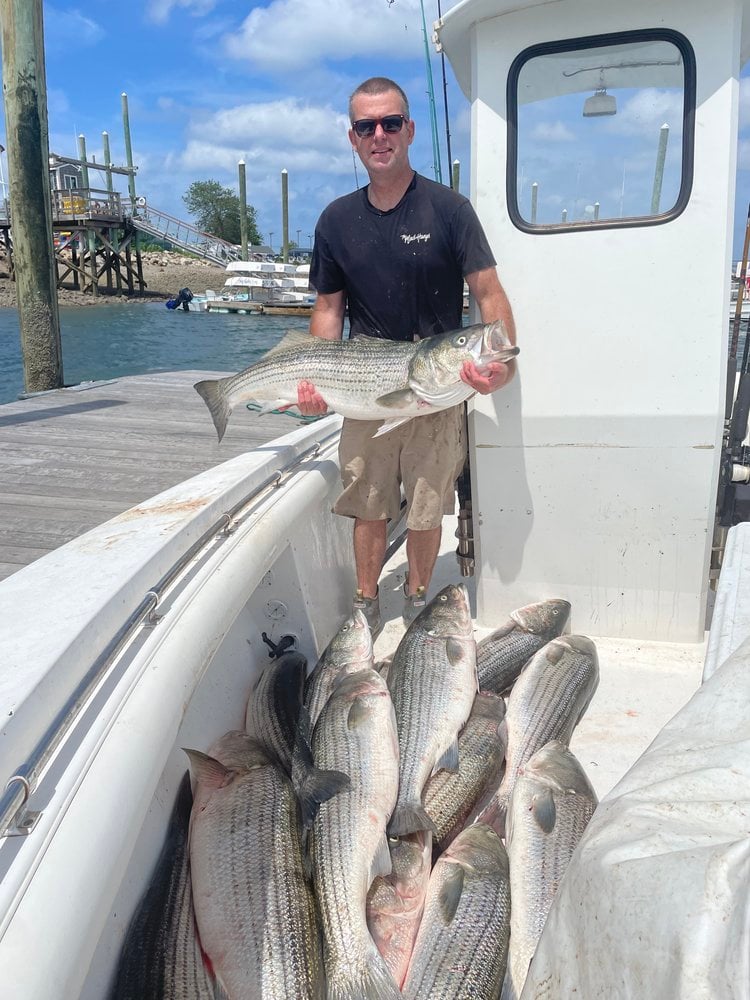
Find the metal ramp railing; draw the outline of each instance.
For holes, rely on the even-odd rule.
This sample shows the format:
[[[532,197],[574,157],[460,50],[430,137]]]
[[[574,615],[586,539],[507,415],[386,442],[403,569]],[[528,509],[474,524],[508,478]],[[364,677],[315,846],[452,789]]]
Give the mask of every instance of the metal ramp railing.
[[[139,197],[134,202],[129,199],[123,199],[123,211],[131,217],[133,226],[139,231],[151,236],[169,241],[173,245],[220,266],[225,266],[228,262],[241,259],[241,255],[239,247],[199,229],[179,219],[148,204],[145,198]]]

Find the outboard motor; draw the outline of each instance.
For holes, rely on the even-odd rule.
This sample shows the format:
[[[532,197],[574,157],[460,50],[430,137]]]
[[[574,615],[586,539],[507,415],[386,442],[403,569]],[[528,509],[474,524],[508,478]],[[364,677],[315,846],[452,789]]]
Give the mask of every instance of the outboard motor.
[[[184,311],[189,311],[189,303],[193,297],[192,291],[188,288],[184,288],[179,290],[176,298],[168,300],[166,303],[166,309],[175,310],[181,305]]]

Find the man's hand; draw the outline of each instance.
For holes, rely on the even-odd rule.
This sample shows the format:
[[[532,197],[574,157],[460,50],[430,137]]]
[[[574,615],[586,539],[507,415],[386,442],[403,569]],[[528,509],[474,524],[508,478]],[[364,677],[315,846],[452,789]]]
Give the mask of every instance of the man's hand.
[[[328,408],[327,403],[317,391],[313,383],[307,380],[303,380],[298,383],[298,400],[297,405],[301,413],[305,416],[314,416],[321,415],[327,412]],[[286,406],[279,409],[287,409],[290,408]],[[288,404],[291,406],[295,404]]]
[[[477,392],[484,395],[489,394],[504,386],[511,378],[513,374],[512,363],[490,362],[480,369],[471,361],[464,361],[460,375],[462,380]]]

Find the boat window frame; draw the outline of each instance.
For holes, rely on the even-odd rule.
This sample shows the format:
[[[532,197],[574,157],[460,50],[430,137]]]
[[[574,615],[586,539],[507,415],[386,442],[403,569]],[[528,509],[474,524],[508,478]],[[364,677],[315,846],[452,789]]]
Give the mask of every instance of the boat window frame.
[[[529,234],[550,235],[573,232],[641,227],[667,224],[679,217],[688,205],[692,191],[694,172],[694,139],[697,84],[696,79],[696,61],[693,47],[687,37],[674,29],[662,28],[644,28],[619,32],[577,37],[535,44],[526,48],[515,57],[509,71],[506,88],[507,132],[506,179],[506,204],[510,220],[517,229]],[[516,98],[519,75],[523,67],[533,58],[547,54],[618,45],[645,41],[665,41],[674,44],[681,53],[684,69],[684,91],[682,125],[682,177],[677,199],[669,210],[655,215],[633,216],[616,219],[547,223],[533,223],[522,217],[518,202],[518,103]]]

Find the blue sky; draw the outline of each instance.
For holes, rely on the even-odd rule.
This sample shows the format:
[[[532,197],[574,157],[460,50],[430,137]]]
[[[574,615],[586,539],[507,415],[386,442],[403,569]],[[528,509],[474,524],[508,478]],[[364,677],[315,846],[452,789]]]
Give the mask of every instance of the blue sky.
[[[289,237],[307,247],[319,213],[331,199],[366,181],[361,164],[355,166],[347,136],[346,101],[354,86],[370,75],[383,74],[398,80],[409,95],[417,130],[411,163],[428,177],[434,174],[420,0],[132,0],[127,4],[72,4],[44,1],[50,147],[56,153],[77,157],[76,135],[84,133],[89,157],[102,158],[102,130],[109,132],[113,163],[125,164],[120,94],[127,91],[138,190],[157,208],[187,219],[181,198],[192,182],[211,178],[236,189],[238,159],[246,160],[248,200],[256,207],[260,231],[278,247],[281,239],[281,170],[289,171]],[[735,256],[741,252],[750,188],[750,78],[742,78],[740,158],[735,235]],[[446,59],[452,154],[462,162],[461,189],[468,190],[469,110]],[[444,180],[448,173],[441,64],[430,43]],[[437,15],[437,0],[424,0],[428,34]],[[455,4],[455,0],[443,0],[443,13]],[[92,175],[91,185],[104,187],[104,181]]]

